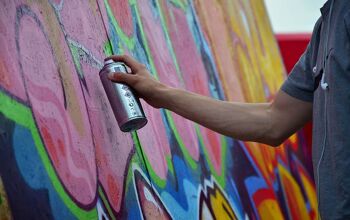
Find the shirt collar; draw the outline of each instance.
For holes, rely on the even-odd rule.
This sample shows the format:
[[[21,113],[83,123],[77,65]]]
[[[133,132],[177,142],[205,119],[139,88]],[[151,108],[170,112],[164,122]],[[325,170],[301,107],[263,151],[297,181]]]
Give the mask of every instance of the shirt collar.
[[[328,0],[320,9],[322,16],[325,17],[328,13],[330,9],[331,1],[333,0]]]

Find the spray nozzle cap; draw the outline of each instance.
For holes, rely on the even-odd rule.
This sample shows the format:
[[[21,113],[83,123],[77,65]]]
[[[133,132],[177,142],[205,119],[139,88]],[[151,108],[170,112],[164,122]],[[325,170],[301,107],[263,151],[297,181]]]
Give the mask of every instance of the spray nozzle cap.
[[[108,59],[104,61],[104,65],[106,65],[110,64],[114,62],[113,59]]]

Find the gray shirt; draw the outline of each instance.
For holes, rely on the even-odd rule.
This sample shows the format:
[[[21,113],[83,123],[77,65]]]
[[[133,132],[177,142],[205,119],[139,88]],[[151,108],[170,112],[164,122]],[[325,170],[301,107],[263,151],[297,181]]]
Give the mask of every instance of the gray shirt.
[[[321,9],[321,17],[316,23],[311,40],[306,50],[283,85],[282,90],[288,94],[298,99],[309,102],[313,102],[313,136],[312,157],[314,170],[314,174],[319,202],[319,209],[322,220],[333,219],[350,219],[350,0],[335,0],[331,9],[331,0],[328,0]],[[322,82],[325,88],[328,83],[328,87],[325,91],[321,86]],[[322,81],[322,75],[324,75],[324,81]],[[328,45],[325,43],[328,39]]]

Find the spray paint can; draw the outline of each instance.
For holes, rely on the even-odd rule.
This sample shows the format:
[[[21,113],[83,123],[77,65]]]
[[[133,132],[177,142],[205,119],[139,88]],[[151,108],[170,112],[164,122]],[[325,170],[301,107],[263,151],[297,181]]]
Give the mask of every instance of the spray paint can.
[[[134,131],[139,129],[146,125],[147,121],[139,99],[128,85],[121,83],[114,83],[108,78],[108,74],[112,72],[118,72],[121,74],[128,74],[127,69],[125,64],[121,62],[116,62],[111,59],[105,61],[104,66],[99,73],[99,75],[106,93],[115,116],[121,131],[126,132]]]

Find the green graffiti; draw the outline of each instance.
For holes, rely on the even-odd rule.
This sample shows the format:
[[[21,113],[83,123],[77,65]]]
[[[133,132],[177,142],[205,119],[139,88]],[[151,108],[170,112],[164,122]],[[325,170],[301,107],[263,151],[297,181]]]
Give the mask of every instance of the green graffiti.
[[[197,163],[192,157],[189,153],[188,150],[180,136],[180,135],[174,123],[173,117],[171,116],[171,112],[170,112],[166,110],[165,112],[169,122],[169,124],[174,133],[175,139],[176,139],[181,150],[184,156],[184,157],[190,166],[193,170],[196,170],[198,165]]]
[[[163,31],[164,35],[165,33],[165,38],[173,61],[175,66],[177,75],[182,85],[184,85],[184,81],[181,72],[175,53],[172,42],[171,41],[167,25],[166,24],[164,16],[162,11],[158,0],[156,2],[158,10],[159,16],[160,14],[160,19]]]
[[[110,217],[114,220],[116,220],[116,218],[113,213],[112,210],[111,206],[110,208],[110,203],[108,201],[104,192],[103,191],[101,186],[98,186],[98,189],[99,197],[102,201],[107,210]]]
[[[96,207],[89,211],[79,208],[77,205],[69,196],[66,192],[59,179],[51,163],[49,156],[47,155],[45,147],[42,141],[38,130],[35,124],[31,109],[24,105],[12,99],[8,96],[2,92],[0,92],[0,112],[2,112],[6,118],[14,121],[18,124],[26,128],[30,131],[39,155],[53,186],[57,193],[65,204],[68,209],[79,219],[97,219],[97,212]]]
[[[164,188],[166,185],[166,180],[160,178],[155,172],[148,158],[145,156],[137,134],[136,132],[133,132],[132,137],[134,141],[138,155],[143,155],[144,163],[145,163],[144,165],[146,168],[148,172],[151,179],[150,181],[154,181],[155,184],[161,188]]]
[[[169,111],[164,111],[167,113],[165,114],[168,119],[170,127],[174,133],[175,138],[177,141],[180,148],[183,153],[186,160],[192,169],[196,169],[197,168],[197,164],[195,160],[193,160],[188,151],[174,123],[173,117]],[[147,40],[143,30],[142,22],[139,15],[139,11],[136,5],[135,6],[136,8],[138,24],[140,27],[143,44],[144,44],[147,57],[150,63],[151,71],[158,80],[160,78],[159,77],[153,61],[153,60]],[[168,32],[166,30],[167,40],[168,44],[170,49],[172,46]],[[175,63],[177,64],[176,58],[174,53],[173,49],[170,50],[173,51],[173,55],[172,57]],[[176,68],[178,73],[180,72],[178,65],[175,65],[178,67]],[[165,23],[163,18],[163,27],[166,27]],[[180,81],[184,82],[181,76]],[[159,14],[162,14],[161,11],[159,11]],[[160,16],[162,17],[164,16],[162,15]]]
[[[109,40],[108,39],[105,43],[103,49],[104,47],[103,51],[106,56],[108,56],[113,55],[113,51],[112,46]]]
[[[142,42],[144,46],[145,53],[149,62],[150,71],[157,80],[159,78],[145,33],[138,6],[136,1],[129,1],[130,7],[135,8],[135,15],[140,32]],[[198,169],[198,165],[197,161],[193,159],[183,141],[174,122],[172,115],[172,113],[166,110],[165,115],[176,140],[185,160],[191,169],[196,170]],[[170,37],[168,28],[165,21],[164,15],[160,6],[159,1],[156,1],[161,24],[168,48],[175,66],[176,72],[181,83],[184,84],[181,71],[179,67],[174,49]],[[119,51],[124,47],[120,44],[124,44],[129,50],[134,50],[135,42],[132,37],[128,37],[122,30],[115,19],[111,10],[111,9],[106,0],[104,0],[107,10],[107,12],[112,24],[121,40],[118,46]],[[225,167],[223,166],[220,174],[216,172],[211,162],[201,133],[197,126],[195,126],[196,133],[201,144],[207,162],[213,175],[217,180],[219,184],[223,187],[225,186]],[[151,178],[159,187],[163,188],[166,184],[166,180],[161,179],[155,172],[146,155],[144,155],[145,165],[149,173]],[[225,156],[227,148],[227,144],[224,136],[221,136],[222,152],[221,164],[225,164]],[[142,154],[142,146],[136,132],[132,136],[137,150],[140,155]],[[107,42],[104,46],[104,51],[106,55],[110,55],[116,49]],[[187,4],[179,0],[175,0],[170,3],[186,11]],[[175,171],[173,167],[171,156],[167,156],[166,159],[170,174],[174,175]]]
[[[186,10],[187,4],[188,4],[187,1],[179,0],[170,0],[171,3],[175,6],[182,9],[182,10]]]
[[[150,67],[150,71],[157,80],[159,78],[145,33],[143,27],[138,6],[135,1],[129,1],[130,6],[134,8],[137,22],[139,27],[142,41]],[[171,112],[165,110],[165,115],[168,120],[171,129],[178,144],[184,156],[185,161],[186,161],[191,169],[196,170],[198,169],[198,164],[189,153],[177,129]],[[184,85],[184,82],[182,76],[173,47],[163,13],[160,8],[159,2],[156,1],[157,6],[162,28],[165,35],[166,42],[176,69],[176,72],[181,83]],[[121,40],[118,46],[118,50],[123,49],[121,41],[129,50],[134,50],[135,42],[133,38],[127,36],[122,30],[115,19],[109,6],[106,0],[105,1],[108,15],[111,20],[112,24]],[[202,144],[206,157],[205,157],[213,174],[221,186],[225,187],[225,171],[223,167],[221,175],[217,174],[211,163],[204,145],[203,139],[199,130],[196,129],[197,136]],[[150,174],[152,180],[160,187],[165,187],[166,181],[158,177],[145,154],[145,165]],[[136,133],[133,133],[133,139],[138,153],[142,154],[142,146]],[[117,48],[113,48],[110,43],[105,43],[104,49],[105,55],[110,55]],[[166,159],[170,174],[174,175],[175,173],[170,155]],[[171,1],[171,3],[185,11],[187,6],[183,1]],[[222,136],[222,152],[224,156],[226,151],[226,142]],[[222,156],[222,161],[224,161],[226,157]]]
[[[128,186],[133,184],[133,170],[131,164],[136,164],[144,171],[146,169],[143,165],[142,160],[137,152],[136,155],[134,151],[130,153],[134,154],[133,155],[129,163],[127,176],[126,177],[126,181],[125,185]],[[137,135],[132,133],[135,133],[133,132],[132,132],[131,136],[134,140],[133,135]],[[125,193],[129,192],[128,191],[128,188],[126,188]],[[136,150],[135,148],[134,150]],[[141,160],[141,164],[140,162]]]
[[[135,46],[135,39],[132,37],[127,36],[123,31],[116,20],[110,7],[107,1],[108,0],[104,0],[104,2],[107,12],[107,14],[112,24],[115,29],[118,36],[121,40],[125,44],[128,49],[133,50]],[[113,44],[112,46],[112,51],[118,51],[118,48],[113,48]]]
[[[166,160],[169,172],[174,176],[175,176],[175,172],[173,164],[171,155],[166,155],[166,159],[165,157]]]
[[[73,59],[73,61],[74,63],[80,78],[83,78],[83,73],[79,59],[80,59],[79,56],[79,49],[73,45],[70,44],[69,47],[70,48]]]
[[[182,151],[187,162],[188,162],[190,166],[193,170],[197,169],[197,162],[190,156],[186,147],[183,142],[175,125],[172,117],[170,112],[166,110],[166,115],[168,119],[170,126],[172,129],[174,133],[175,137]],[[160,15],[160,18],[162,26],[166,39],[167,44],[176,68],[177,72],[177,73],[182,84],[184,84],[184,81],[178,64],[176,55],[170,38],[168,29],[158,0],[157,1],[158,11]],[[171,3],[176,6],[180,8],[184,11],[186,11],[186,7],[187,7],[186,3],[180,0],[172,0]],[[221,176],[223,177],[218,179],[223,179],[220,183],[225,183],[225,176]],[[198,135],[200,140],[203,140],[200,133],[200,131]],[[208,157],[206,157],[206,158],[210,164],[210,161]],[[211,167],[212,172],[214,170],[212,166]],[[226,141],[223,141],[224,145],[225,145]],[[206,153],[207,155],[207,151],[204,149]],[[218,177],[218,174],[214,176]],[[224,164],[226,163],[221,163]]]
[[[200,131],[199,125],[195,124],[197,134],[199,138],[200,144],[202,148],[207,162],[210,168],[211,173],[215,178],[220,186],[223,188],[225,188],[226,180],[225,181],[226,166],[224,166],[226,163],[227,143],[226,137],[221,135],[220,134],[221,140],[221,158],[220,163],[222,164],[221,169],[222,169],[220,174],[216,172],[215,168],[214,168],[212,163],[210,159],[209,153],[207,150],[207,146],[205,146],[204,140],[202,135]]]
[[[150,47],[149,49],[147,38],[146,38],[142,23],[142,22],[139,11],[138,6],[135,4],[134,4],[130,6],[134,7],[136,13],[137,25],[139,26],[140,30],[141,37],[142,39],[142,43],[144,44],[144,48],[146,53],[147,59],[148,57],[150,67],[150,71],[158,81],[159,79],[159,77],[157,73],[156,68],[154,63],[153,58],[150,51]]]

